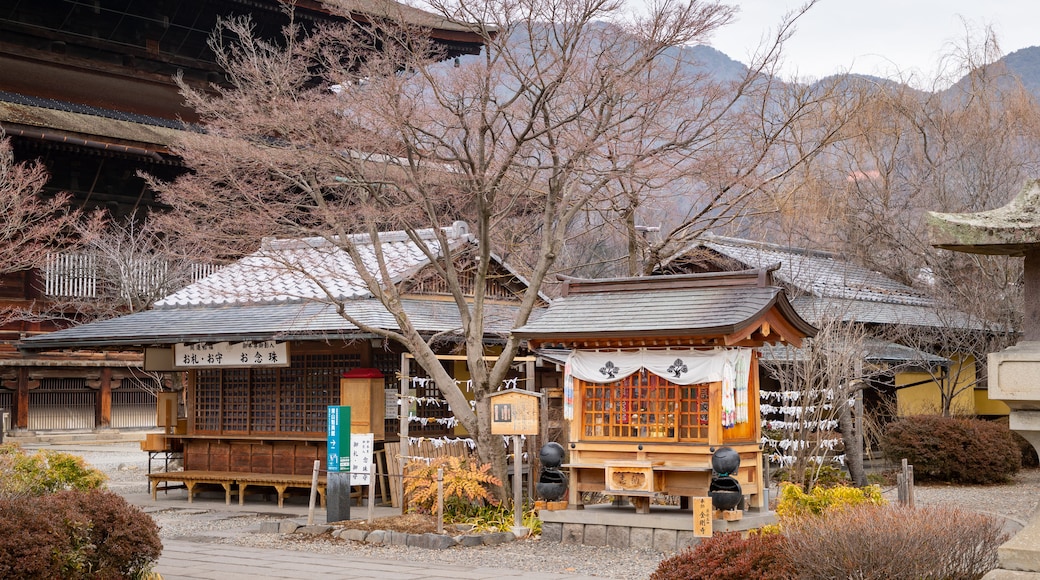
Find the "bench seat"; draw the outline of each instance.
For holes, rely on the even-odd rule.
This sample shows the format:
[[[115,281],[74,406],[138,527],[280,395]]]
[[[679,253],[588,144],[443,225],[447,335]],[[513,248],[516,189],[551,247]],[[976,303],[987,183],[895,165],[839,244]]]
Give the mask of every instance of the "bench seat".
[[[272,487],[278,492],[278,506],[282,508],[286,492],[290,488],[298,488],[311,489],[312,475],[276,474],[240,472],[190,470],[184,471],[153,473],[148,475],[153,502],[157,500],[157,487],[160,482],[181,481],[188,491],[188,502],[191,503],[196,492],[195,487],[200,484],[218,484],[224,488],[226,505],[230,505],[233,486],[238,485],[237,492],[240,506],[244,504],[245,491],[250,486],[261,486]],[[319,476],[318,489],[321,505],[325,506],[326,476]]]

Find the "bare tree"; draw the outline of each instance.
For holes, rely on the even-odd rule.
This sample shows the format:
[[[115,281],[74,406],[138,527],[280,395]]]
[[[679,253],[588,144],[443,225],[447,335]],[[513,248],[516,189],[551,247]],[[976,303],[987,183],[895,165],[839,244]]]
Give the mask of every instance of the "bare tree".
[[[526,323],[569,240],[580,233],[581,216],[614,198],[617,183],[656,184],[656,179],[678,175],[697,183],[697,215],[727,215],[756,191],[756,171],[769,156],[756,139],[780,139],[781,130],[760,115],[768,105],[770,81],[760,78],[775,64],[784,33],[765,51],[747,79],[734,85],[706,84],[701,76],[689,73],[688,54],[675,48],[703,40],[732,19],[735,9],[713,2],[654,2],[645,17],[623,20],[620,3],[613,0],[462,0],[430,3],[444,18],[481,36],[485,46],[480,55],[444,64],[423,30],[408,26],[392,6],[363,26],[323,26],[306,35],[291,24],[281,45],[256,39],[248,19],[225,20],[211,43],[229,82],[206,93],[182,84],[183,95],[205,123],[206,132],[188,136],[176,150],[194,171],[169,184],[153,183],[173,210],[164,220],[166,232],[208,244],[210,255],[232,256],[254,248],[261,236],[320,236],[352,257],[369,290],[395,318],[399,330],[370,327],[342,314],[359,328],[402,344],[437,384],[461,424],[477,442],[479,456],[506,482],[504,447],[490,432],[489,396],[505,379],[521,343],[508,335],[496,363],[485,358],[485,281],[494,250],[522,269],[529,281],[514,325]],[[378,240],[380,230],[401,229],[418,241],[418,230],[460,220],[466,220],[475,239],[472,296],[453,260],[439,260],[435,251],[420,243],[450,291],[463,321],[458,332],[473,380],[474,409],[439,362],[430,339],[418,331],[402,307],[400,290],[389,276],[384,257],[376,251],[377,267],[367,268],[351,233]],[[755,153],[736,156],[744,147]]]
[[[0,273],[8,273],[31,269],[40,265],[47,250],[71,246],[77,240],[70,235],[80,216],[70,205],[68,194],[47,195],[44,190],[48,177],[45,167],[40,162],[17,163],[9,140],[0,133],[0,234]]]
[[[75,250],[82,242],[82,233],[99,231],[104,224],[103,215],[97,212],[86,217],[70,205],[70,196],[64,193],[50,194],[44,190],[49,176],[41,162],[16,162],[10,141],[0,130],[0,276],[30,271],[41,267],[48,252],[56,250]],[[50,316],[40,312],[52,312],[53,308],[30,303],[7,305],[0,309],[0,325],[19,320],[32,320]]]
[[[845,321],[843,316],[822,312],[815,323],[818,329],[817,335],[805,341],[802,348],[776,347],[767,349],[762,363],[769,373],[780,385],[779,392],[766,393],[763,414],[767,415],[765,426],[780,435],[770,443],[773,458],[790,470],[790,480],[808,490],[814,486],[823,467],[838,461],[847,466],[851,477],[857,485],[866,485],[863,450],[862,405],[857,405],[857,398],[876,369],[863,365],[868,349],[868,335],[863,326]],[[782,418],[769,420],[768,414]]]

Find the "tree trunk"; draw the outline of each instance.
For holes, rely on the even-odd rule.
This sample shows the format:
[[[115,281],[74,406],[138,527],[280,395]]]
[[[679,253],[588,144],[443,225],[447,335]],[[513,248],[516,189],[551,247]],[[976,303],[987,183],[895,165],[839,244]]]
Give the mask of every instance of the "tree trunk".
[[[846,465],[853,483],[858,487],[864,487],[867,483],[864,467],[863,436],[861,430],[856,428],[852,412],[848,405],[842,405],[842,410],[839,414],[838,420],[840,433],[844,442],[846,458]]]
[[[489,398],[484,397],[476,401],[476,410],[479,426],[478,433],[473,436],[477,444],[476,451],[479,461],[491,465],[491,473],[502,482],[501,486],[493,491],[494,496],[500,501],[507,501],[511,496],[511,488],[509,484],[507,455],[505,446],[501,436],[491,434],[490,423],[491,411]]]

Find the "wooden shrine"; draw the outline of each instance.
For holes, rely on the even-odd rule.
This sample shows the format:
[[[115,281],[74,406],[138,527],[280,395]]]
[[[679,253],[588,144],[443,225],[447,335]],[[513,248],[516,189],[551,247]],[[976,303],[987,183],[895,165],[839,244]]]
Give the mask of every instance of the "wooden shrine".
[[[762,464],[758,366],[755,348],[769,342],[797,345],[816,330],[796,314],[781,288],[772,284],[768,269],[737,272],[595,280],[565,279],[562,295],[541,318],[513,332],[529,341],[531,348],[554,347],[572,349],[565,370],[564,417],[569,420],[568,462],[563,465],[570,469],[569,503],[572,508],[581,506],[582,491],[629,497],[639,513],[648,513],[651,497],[680,496],[682,507],[688,507],[690,497],[707,497],[712,476],[711,454],[724,445],[740,454],[739,469],[730,475],[738,480],[749,508],[766,508]]]

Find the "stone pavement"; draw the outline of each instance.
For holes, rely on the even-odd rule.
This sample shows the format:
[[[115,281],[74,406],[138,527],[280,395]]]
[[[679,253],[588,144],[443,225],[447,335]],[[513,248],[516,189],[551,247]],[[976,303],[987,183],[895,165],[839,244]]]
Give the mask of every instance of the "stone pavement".
[[[446,578],[461,580],[604,580],[589,576],[527,572],[513,569],[478,567],[421,562],[397,561],[251,547],[174,540],[164,542],[164,549],[156,570],[166,580],[198,579],[229,580],[294,579],[410,580]]]

